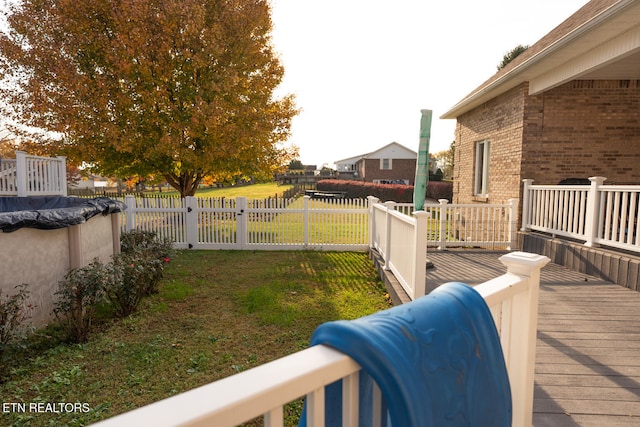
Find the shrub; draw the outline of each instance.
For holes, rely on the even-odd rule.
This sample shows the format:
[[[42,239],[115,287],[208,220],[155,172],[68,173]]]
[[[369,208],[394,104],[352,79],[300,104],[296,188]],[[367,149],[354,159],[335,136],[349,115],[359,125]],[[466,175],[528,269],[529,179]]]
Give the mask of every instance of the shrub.
[[[108,286],[111,276],[108,268],[96,259],[92,263],[82,268],[70,270],[65,277],[58,285],[58,291],[54,294],[59,297],[55,303],[54,314],[67,333],[69,339],[77,343],[85,342],[91,329],[97,305],[104,301],[104,291]]]
[[[400,203],[409,203],[413,202],[413,186],[394,184],[375,184],[361,181],[339,180],[321,180],[317,182],[316,188],[320,191],[336,191],[345,192],[348,198],[365,198],[368,196],[373,196],[383,201],[394,201]],[[438,181],[429,181],[426,191],[426,197],[433,199],[445,199],[452,200],[453,192],[453,186],[452,182]]]
[[[135,270],[130,271],[131,274],[137,277],[137,280],[141,280],[140,284],[143,295],[150,295],[158,292],[158,283],[163,276],[165,264],[169,262],[173,252],[172,242],[168,239],[164,239],[157,237],[156,233],[152,232],[137,230],[133,230],[122,235],[121,240],[121,254],[116,258],[120,258],[119,262],[125,266],[135,266]]]
[[[434,181],[430,181],[427,186],[426,193],[426,197],[437,200],[440,199],[447,199],[450,203],[453,198],[453,183],[449,181],[440,181],[442,182]]]
[[[121,253],[113,257],[113,261],[110,265],[111,281],[106,289],[106,293],[118,316],[126,316],[134,312],[144,296],[158,293],[158,283],[163,276],[165,263],[168,263],[173,253],[172,244],[168,239],[158,239],[155,233],[146,231],[135,230],[123,234],[121,238]]]
[[[26,284],[22,284],[15,287],[17,291],[14,295],[2,295],[2,290],[0,290],[0,382],[2,382],[7,364],[5,360],[5,356],[12,345],[19,340],[24,338],[28,329],[26,324],[31,315],[31,310],[32,306],[27,304],[29,293]]]

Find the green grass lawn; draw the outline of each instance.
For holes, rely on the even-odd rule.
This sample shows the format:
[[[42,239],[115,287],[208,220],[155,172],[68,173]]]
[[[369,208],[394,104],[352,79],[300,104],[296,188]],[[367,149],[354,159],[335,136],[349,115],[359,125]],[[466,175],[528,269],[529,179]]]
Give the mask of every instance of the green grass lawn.
[[[221,197],[229,198],[244,197],[251,199],[263,199],[273,197],[281,197],[283,192],[293,187],[293,185],[280,185],[274,182],[270,182],[268,183],[264,183],[241,186],[236,186],[217,188],[205,188],[199,189],[196,193],[195,197],[212,197],[216,198]],[[164,192],[161,194],[179,194],[175,191],[171,191],[169,192]]]
[[[366,253],[341,252],[180,251],[167,267],[159,294],[144,300],[138,312],[123,320],[102,320],[86,344],[72,345],[58,342],[56,328],[39,331],[11,369],[8,381],[0,385],[2,402],[29,403],[65,402],[86,404],[90,411],[65,414],[18,412],[0,413],[0,425],[37,426],[85,425],[188,390],[306,348],[313,330],[324,321],[356,318],[390,307],[388,296]],[[287,425],[295,425],[302,404],[298,401],[287,407]]]

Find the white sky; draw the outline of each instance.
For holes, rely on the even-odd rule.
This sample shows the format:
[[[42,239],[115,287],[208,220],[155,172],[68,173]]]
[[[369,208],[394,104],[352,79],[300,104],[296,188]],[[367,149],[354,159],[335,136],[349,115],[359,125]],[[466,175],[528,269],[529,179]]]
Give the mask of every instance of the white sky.
[[[302,113],[293,120],[291,142],[300,147],[300,158],[304,164],[321,165],[373,151],[395,141],[417,151],[419,138],[420,109],[433,109],[430,152],[446,150],[454,139],[455,120],[439,120],[440,116],[496,72],[496,67],[504,55],[519,44],[532,45],[585,4],[589,0],[450,0],[446,1],[407,0],[272,0],[273,42],[286,70],[281,93],[294,93]]]

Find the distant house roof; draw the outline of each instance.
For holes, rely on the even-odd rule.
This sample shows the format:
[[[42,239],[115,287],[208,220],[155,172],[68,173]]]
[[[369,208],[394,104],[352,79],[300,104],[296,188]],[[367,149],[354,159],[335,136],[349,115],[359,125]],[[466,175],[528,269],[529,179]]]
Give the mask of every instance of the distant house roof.
[[[418,153],[396,142],[392,142],[372,152],[333,162],[336,164],[355,163],[364,158],[381,158],[377,156],[383,155],[386,158],[416,158]]]
[[[440,117],[444,119],[453,119],[521,84],[528,81],[530,94],[537,94],[572,80],[579,79],[587,80],[594,79],[632,80],[640,79],[640,0],[592,0],[477,88]]]

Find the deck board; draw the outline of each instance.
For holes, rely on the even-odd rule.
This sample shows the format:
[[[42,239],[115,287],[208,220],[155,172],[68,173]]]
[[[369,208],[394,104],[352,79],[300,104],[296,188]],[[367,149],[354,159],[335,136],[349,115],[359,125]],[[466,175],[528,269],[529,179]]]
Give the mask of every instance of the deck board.
[[[640,322],[640,293],[592,276],[570,270],[556,264],[550,264],[542,269],[536,360],[533,425],[537,427],[614,426],[640,426]],[[502,274],[506,271],[498,259],[504,252],[461,250],[457,251],[429,252],[428,257],[436,267],[427,271],[427,291],[447,282],[458,281],[472,285],[478,284]]]

